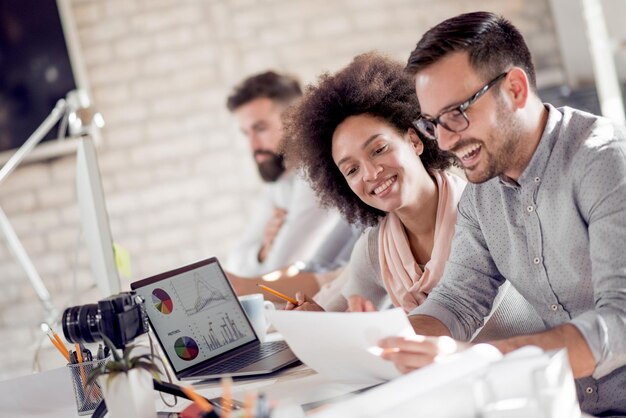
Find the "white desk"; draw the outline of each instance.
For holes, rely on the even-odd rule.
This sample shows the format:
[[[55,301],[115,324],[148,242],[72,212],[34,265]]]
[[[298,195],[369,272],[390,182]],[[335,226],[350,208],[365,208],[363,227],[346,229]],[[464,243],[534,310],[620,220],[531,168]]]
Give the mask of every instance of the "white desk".
[[[65,418],[78,416],[76,409],[71,381],[67,370],[63,367],[41,373],[0,382],[0,416],[5,417],[9,416],[18,418],[43,417]]]
[[[60,368],[51,371],[0,382],[0,417],[27,418],[40,417],[59,418],[78,417],[69,374],[67,368]],[[236,381],[233,390],[235,399],[242,400],[247,391],[264,391],[269,399],[280,400],[281,403],[304,404],[338,397],[367,385],[351,384],[329,381],[316,374],[305,366],[299,366],[281,372],[271,377]],[[458,402],[461,391],[467,391],[467,385],[463,386],[461,381],[457,381],[459,387],[455,393],[454,385],[444,387],[428,394],[407,416],[450,417],[442,406],[447,405],[448,399]],[[197,386],[198,392],[208,398],[220,397],[221,389],[219,382]],[[180,398],[177,407],[167,409],[155,395],[158,410],[168,410],[179,411],[188,405],[189,401]],[[508,379],[508,375],[502,373],[501,377]],[[424,415],[419,414],[429,410],[431,412]],[[426,408],[426,400],[432,409]],[[468,404],[467,412],[473,408]],[[167,399],[174,399],[169,394]],[[411,397],[412,405],[415,398]]]
[[[64,367],[40,373],[0,382],[0,417],[25,418],[43,417],[52,418],[67,418],[78,417],[69,372]],[[327,381],[303,365],[288,369],[270,377],[235,381],[234,387],[234,399],[242,401],[246,392],[252,390],[265,392],[270,399],[275,399],[294,404],[303,404],[337,397],[367,386],[362,384],[351,384]],[[219,397],[222,392],[218,382],[197,386],[198,392],[208,398]],[[164,406],[156,395],[157,410],[170,411],[179,411],[188,405],[189,401],[179,398],[177,406],[170,408]],[[170,395],[165,395],[169,401],[174,398]]]

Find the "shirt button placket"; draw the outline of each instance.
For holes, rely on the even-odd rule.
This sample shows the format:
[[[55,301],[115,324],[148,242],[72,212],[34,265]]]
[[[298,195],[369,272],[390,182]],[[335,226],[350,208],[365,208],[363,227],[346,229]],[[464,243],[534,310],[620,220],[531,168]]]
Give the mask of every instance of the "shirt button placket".
[[[598,385],[594,378],[589,377],[587,378],[582,378],[577,384],[583,393],[583,399],[581,399],[581,407],[590,408],[597,405],[599,401],[598,390]]]

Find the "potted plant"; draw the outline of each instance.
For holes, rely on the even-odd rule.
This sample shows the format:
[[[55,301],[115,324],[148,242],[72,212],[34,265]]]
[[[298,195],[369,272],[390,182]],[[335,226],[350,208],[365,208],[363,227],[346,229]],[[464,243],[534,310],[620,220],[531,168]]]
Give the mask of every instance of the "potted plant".
[[[87,380],[88,384],[98,379],[103,392],[104,398],[110,418],[124,418],[128,417],[147,418],[156,418],[155,400],[153,386],[153,378],[159,380],[159,370],[153,360],[159,358],[152,353],[146,353],[139,355],[131,355],[136,345],[129,345],[125,347],[120,355],[111,341],[103,334],[103,340],[112,352],[112,359],[90,373]]]

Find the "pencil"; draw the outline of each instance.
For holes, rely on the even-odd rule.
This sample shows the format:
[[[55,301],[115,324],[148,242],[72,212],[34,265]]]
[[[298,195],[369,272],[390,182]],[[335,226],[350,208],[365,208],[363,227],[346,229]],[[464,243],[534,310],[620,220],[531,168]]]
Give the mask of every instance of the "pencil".
[[[190,387],[181,386],[181,390],[187,395],[189,399],[196,403],[200,409],[204,412],[209,412],[213,411],[213,407],[205,398],[199,395]]]
[[[67,361],[69,363],[71,363],[71,360],[68,353],[67,355],[66,352],[60,347],[58,342],[50,335],[48,333],[48,336],[51,342],[55,347],[63,356]]]
[[[48,323],[44,322],[40,325],[41,330],[46,333],[48,337],[53,345],[63,356],[70,364],[71,362],[71,358],[67,349],[63,344],[58,335],[55,335]]]
[[[53,330],[50,327],[50,332],[51,332],[54,338],[58,343],[60,348],[65,354],[68,359],[69,357],[69,353],[68,349],[67,349],[57,333]]]
[[[253,413],[255,405],[256,395],[254,392],[249,392],[245,395],[244,410],[244,418],[253,418]]]
[[[295,299],[290,297],[283,294],[264,285],[258,284],[256,285],[259,287],[263,290],[274,295],[287,301],[297,306],[299,302]]]
[[[75,350],[78,364],[83,362],[83,359],[81,349],[79,344],[77,343],[75,343]]]

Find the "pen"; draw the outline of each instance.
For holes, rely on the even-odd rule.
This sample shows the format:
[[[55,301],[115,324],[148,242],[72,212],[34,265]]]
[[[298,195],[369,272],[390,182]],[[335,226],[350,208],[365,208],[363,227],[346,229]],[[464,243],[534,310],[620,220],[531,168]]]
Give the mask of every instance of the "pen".
[[[290,297],[283,294],[264,285],[258,284],[256,285],[259,287],[263,290],[274,295],[287,301],[293,304],[294,305],[298,306],[298,301],[295,299]]]
[[[258,396],[257,400],[257,404],[256,417],[259,418],[269,418],[270,414],[269,413],[269,408],[268,401],[264,393],[260,393]]]

